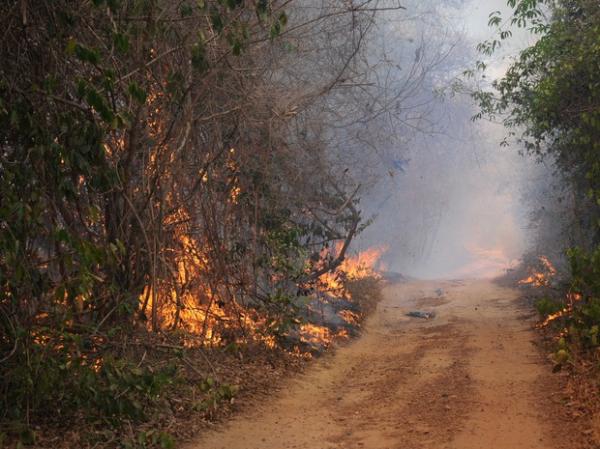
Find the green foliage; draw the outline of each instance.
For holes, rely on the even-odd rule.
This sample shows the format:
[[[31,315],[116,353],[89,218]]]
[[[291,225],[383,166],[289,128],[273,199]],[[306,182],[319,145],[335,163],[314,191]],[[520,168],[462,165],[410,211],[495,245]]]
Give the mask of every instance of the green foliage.
[[[593,0],[508,0],[513,12],[508,22],[512,27],[526,28],[539,37],[536,43],[522,51],[503,78],[494,82],[491,91],[479,91],[474,94],[481,107],[480,116],[500,117],[509,131],[508,137],[516,137],[529,153],[553,161],[569,181],[580,210],[577,225],[592,236],[584,248],[574,248],[568,252],[571,269],[570,295],[564,305],[548,299],[539,300],[536,306],[541,315],[546,316],[566,307],[570,312],[560,321],[568,326],[570,340],[585,347],[597,347],[600,321],[600,188],[600,71],[597,64],[600,59],[600,4]],[[496,11],[490,15],[490,25],[498,30],[498,39],[482,43],[478,49],[485,55],[491,55],[511,34],[502,28],[504,21]],[[556,357],[567,360],[567,348],[561,347]]]
[[[82,356],[91,348],[80,348],[77,339],[88,340],[104,326],[133,326],[141,291],[151,274],[151,256],[140,227],[145,224],[141,217],[135,218],[137,204],[160,203],[146,196],[140,183],[145,174],[144,159],[155,144],[147,135],[148,116],[139,115],[147,103],[151,85],[166,85],[165,104],[174,103],[172,117],[168,107],[163,108],[163,123],[178,117],[178,107],[190,86],[178,70],[179,63],[162,73],[152,51],[160,46],[168,56],[177,53],[178,61],[191,59],[198,76],[211,69],[201,32],[196,33],[198,43],[190,49],[177,30],[178,24],[160,2],[103,0],[71,2],[60,0],[49,3],[47,8],[25,8],[21,17],[19,1],[11,0],[0,7],[10,35],[0,47],[3,64],[0,77],[0,358],[8,358],[0,366],[0,403],[14,421],[59,403],[65,413],[86,403],[103,414],[142,418],[144,398],[149,399],[161,375],[130,370],[107,358],[97,374]],[[214,2],[183,1],[177,15],[186,20],[209,11],[216,31],[233,30],[231,41],[216,35],[236,55],[241,55],[249,36],[245,17],[262,10],[262,6],[248,6],[250,14],[241,14],[242,1]],[[121,393],[115,403],[102,396],[112,388]],[[39,340],[40,335],[65,348],[52,347]],[[155,17],[141,24],[127,17]],[[27,26],[14,26],[27,19]]]
[[[555,356],[555,360],[558,365],[562,365],[566,363],[570,358],[570,356],[567,350],[565,349],[560,349],[556,351]]]
[[[96,65],[100,63],[100,55],[97,50],[88,48],[79,44],[75,44],[74,49],[74,53],[77,58],[84,62],[89,63],[93,65]],[[70,40],[69,44],[72,42]]]
[[[39,335],[37,339],[44,340],[44,345],[30,340],[23,360],[14,360],[11,366],[2,370],[4,380],[0,398],[8,419],[19,429],[26,417],[30,419],[57,421],[70,418],[83,412],[91,422],[98,419],[118,426],[125,419],[132,421],[140,421],[147,418],[146,414],[153,404],[159,401],[164,390],[178,380],[174,366],[155,370],[145,367],[139,367],[123,359],[119,360],[90,350],[93,344],[89,337],[64,332],[58,335],[49,330],[45,335]]]
[[[215,379],[208,377],[199,384],[199,388],[202,393],[204,393],[204,398],[196,403],[193,408],[197,411],[201,411],[210,413],[214,413],[222,402],[232,402],[239,391],[239,386],[222,383],[218,383]]]
[[[580,297],[574,306],[574,309],[569,321],[570,323],[571,335],[578,339],[580,343],[587,347],[597,347],[599,342],[598,336],[600,325],[600,247],[588,253],[578,248],[570,250],[568,254],[571,266],[572,282],[571,290],[577,292]]]
[[[147,0],[54,0],[36,8],[34,2],[0,1],[0,15],[7,36],[0,44],[0,89],[0,370],[0,421],[26,442],[35,438],[31,426],[83,418],[113,426],[147,420],[177,377],[173,369],[152,370],[119,358],[121,337],[138,336],[148,328],[164,331],[160,306],[169,306],[173,296],[194,298],[193,308],[219,307],[225,315],[241,317],[239,307],[255,308],[267,322],[266,331],[280,336],[295,322],[297,289],[319,261],[321,249],[356,233],[361,216],[354,208],[357,198],[345,199],[349,185],[336,185],[327,165],[316,174],[312,166],[323,150],[311,142],[309,148],[287,148],[286,117],[279,116],[261,78],[270,70],[273,40],[284,33],[289,17],[271,1],[185,0],[176,3]],[[233,400],[236,388],[223,384],[204,387],[204,407],[212,411],[219,403]],[[173,438],[160,432],[145,432],[132,447],[173,447]],[[166,293],[156,301],[142,298],[150,285]],[[184,257],[194,267],[182,277],[181,261]],[[198,245],[183,245],[183,235]],[[178,313],[189,306],[176,303]],[[263,48],[266,60],[256,59]],[[308,265],[309,247],[314,256]],[[261,91],[261,101],[252,100]]]
[[[146,431],[142,431],[138,433],[137,438],[133,441],[126,441],[121,444],[123,449],[146,449],[150,448],[173,449],[176,447],[176,441],[174,437],[168,433],[153,429]]]
[[[207,70],[209,66],[206,58],[204,46],[200,41],[192,47],[192,55],[191,53],[192,63],[193,67],[200,72],[203,72]]]
[[[564,305],[561,301],[559,301],[546,297],[540,299],[535,302],[535,307],[539,315],[544,318],[559,311],[563,309]]]
[[[142,88],[135,82],[131,82],[128,87],[128,91],[132,98],[134,98],[138,103],[143,104],[146,102],[147,96],[147,92]]]
[[[175,367],[164,368],[156,372],[148,368],[140,368],[122,361],[114,360],[109,358],[104,360],[96,378],[88,385],[89,379],[86,379],[83,386],[88,392],[87,402],[105,417],[114,417],[117,424],[123,417],[138,421],[145,419],[147,410],[152,410],[148,406],[159,400],[163,390],[174,382],[176,378]]]
[[[513,136],[518,134],[518,140],[531,153],[542,156],[549,155],[556,160],[561,169],[575,177],[574,183],[581,195],[590,195],[597,202],[600,186],[600,111],[597,106],[600,98],[600,72],[597,65],[600,55],[600,7],[597,2],[588,0],[566,1],[512,0],[508,3],[515,9],[509,23],[522,28],[527,27],[539,35],[538,42],[524,50],[502,79],[494,82],[492,91],[480,91],[475,94],[484,115],[501,118]],[[480,44],[480,51],[485,54],[492,54],[503,39],[508,39],[510,35],[501,35],[499,40]],[[544,8],[551,12],[551,19],[546,22]],[[492,20],[494,26],[499,20]]]

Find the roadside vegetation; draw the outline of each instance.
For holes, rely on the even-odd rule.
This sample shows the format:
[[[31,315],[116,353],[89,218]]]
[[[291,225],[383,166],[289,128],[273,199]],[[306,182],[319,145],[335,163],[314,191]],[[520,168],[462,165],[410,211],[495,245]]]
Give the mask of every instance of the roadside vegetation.
[[[511,0],[507,3],[514,9],[512,17],[502,17],[498,11],[490,15],[489,24],[498,30],[497,38],[483,43],[478,47],[484,56],[490,56],[497,52],[516,28],[529,30],[535,42],[518,55],[503,78],[494,82],[490,89],[483,89],[473,94],[480,104],[481,111],[477,118],[489,118],[501,121],[509,132],[503,144],[517,143],[529,154],[545,165],[544,178],[527,200],[532,208],[532,223],[537,233],[531,253],[524,258],[519,284],[535,289],[536,307],[541,317],[540,325],[551,340],[555,371],[567,369],[573,375],[571,387],[577,400],[586,404],[586,411],[578,413],[590,418],[597,415],[598,381],[600,377],[598,358],[600,319],[600,18],[600,3],[592,0]],[[480,62],[479,69],[485,69],[485,62]],[[468,76],[477,76],[475,71]]]
[[[331,154],[326,135],[332,122],[373,124],[389,105],[373,99],[370,110],[360,109],[373,90],[363,45],[380,7],[374,2],[317,4],[269,1],[189,1],[133,0],[31,1],[13,0],[0,5],[0,188],[0,447],[69,447],[172,448],[204,422],[226,414],[238,397],[271,384],[285,372],[357,328],[371,298],[377,296],[376,258],[367,263],[350,253],[350,244],[369,222],[360,212],[361,184]],[[363,282],[372,283],[353,294]]]

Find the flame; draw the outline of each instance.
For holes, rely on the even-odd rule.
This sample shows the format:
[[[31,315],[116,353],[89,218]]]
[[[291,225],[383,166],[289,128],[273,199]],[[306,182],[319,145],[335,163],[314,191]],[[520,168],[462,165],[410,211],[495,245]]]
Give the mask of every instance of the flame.
[[[556,275],[557,271],[547,257],[542,255],[537,258],[541,264],[540,270],[531,269],[530,274],[528,277],[519,281],[518,284],[523,285],[531,285],[535,287],[541,287],[548,286],[551,279]]]
[[[184,345],[189,347],[204,346],[223,346],[228,344],[252,341],[259,342],[269,348],[274,348],[277,344],[276,337],[269,332],[270,323],[264,315],[245,305],[236,294],[225,287],[212,285],[210,281],[214,269],[208,242],[192,234],[186,224],[192,214],[181,208],[165,219],[165,227],[172,229],[178,245],[174,250],[172,273],[161,280],[146,285],[139,298],[146,326],[155,330],[176,329]],[[371,248],[363,252],[347,257],[333,273],[327,273],[318,281],[317,294],[324,298],[331,294],[350,300],[350,294],[345,287],[345,281],[362,279],[368,277],[380,278],[377,269],[385,248]],[[304,323],[298,329],[301,341],[310,344],[327,345],[336,338],[346,338],[349,332],[342,326],[340,331],[312,323]],[[226,179],[229,185],[228,204],[236,204],[243,190],[237,182],[237,163],[234,159],[235,150],[231,149],[228,155]],[[348,325],[357,325],[360,316],[349,310],[343,310],[339,314]]]
[[[300,326],[300,340],[306,343],[319,344],[325,344],[329,343],[332,339],[331,332],[329,328],[322,326],[315,325],[310,323],[305,323]]]
[[[228,158],[226,162],[226,166],[230,173],[231,174],[228,179],[229,189],[229,201],[233,204],[238,204],[239,197],[242,191],[242,190],[239,184],[239,180],[236,174],[239,170],[238,162],[234,159],[236,151],[234,147],[229,150]]]
[[[333,273],[327,273],[320,278],[318,284],[318,293],[325,298],[330,295],[352,300],[351,295],[346,286],[346,281],[354,281],[367,278],[381,279],[379,271],[381,256],[386,252],[387,248],[383,247],[374,247],[345,258]],[[343,327],[338,330],[334,331],[327,327],[309,323],[301,324],[299,329],[301,341],[308,344],[326,346],[336,339],[345,339],[349,337],[349,331]],[[360,318],[358,314],[350,310],[342,310],[336,313],[350,326],[354,326],[358,324]],[[338,254],[341,248],[341,244],[334,247],[333,255]]]
[[[541,327],[545,327],[549,325],[552,322],[568,314],[572,311],[572,308],[568,307],[566,307],[561,310],[552,314],[548,315],[545,319],[539,326]]]
[[[580,293],[569,292],[566,296],[567,306],[559,311],[552,314],[548,315],[542,323],[540,323],[539,327],[545,327],[554,321],[560,318],[568,315],[572,313],[574,309],[575,303],[581,301],[582,297]]]
[[[381,276],[378,270],[380,263],[380,259],[387,250],[387,247],[374,247],[345,258],[333,273],[327,273],[319,279],[324,291],[333,292],[345,297],[350,298],[350,293],[345,289],[344,280],[358,280],[370,277],[380,279]],[[334,252],[337,253],[341,248],[341,244],[338,244]]]
[[[387,247],[374,247],[347,258],[343,261],[339,268],[349,279],[359,279],[367,277],[381,277],[377,270],[378,264],[383,254],[387,251]]]
[[[147,285],[139,299],[141,305],[146,304],[145,311],[148,327],[152,327],[152,309],[157,308],[158,327],[162,329],[177,329],[181,330],[184,345],[190,347],[201,345],[217,346],[231,342],[239,343],[245,338],[250,338],[272,348],[276,346],[275,337],[264,331],[267,327],[266,319],[241,306],[234,298],[227,297],[228,306],[224,307],[224,301],[220,301],[223,292],[212,290],[205,281],[209,272],[209,258],[202,245],[187,235],[183,234],[178,237],[181,246],[181,250],[176,260],[177,271],[171,276],[171,283],[157,286],[157,293],[153,294],[151,285]],[[244,338],[233,331],[241,325],[244,329]],[[157,304],[152,303],[156,299]]]
[[[349,338],[349,334],[348,329],[342,328],[335,332],[325,326],[316,325],[311,323],[306,323],[301,325],[299,330],[300,336],[300,341],[316,346],[327,346],[337,339],[345,339]]]
[[[346,323],[353,324],[358,324],[359,320],[359,317],[356,313],[349,310],[343,310],[337,313],[343,318]]]

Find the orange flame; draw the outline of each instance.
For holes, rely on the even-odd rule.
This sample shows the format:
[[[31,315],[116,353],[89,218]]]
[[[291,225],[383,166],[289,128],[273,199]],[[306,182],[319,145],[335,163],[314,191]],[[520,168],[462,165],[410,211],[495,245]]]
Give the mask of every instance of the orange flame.
[[[555,276],[557,272],[555,268],[546,256],[539,256],[538,260],[541,262],[541,270],[537,272],[534,268],[530,271],[530,275],[526,278],[519,281],[518,284],[523,285],[531,285],[535,287],[541,287],[548,286],[550,282],[551,278]]]
[[[180,330],[184,346],[208,345],[215,346],[232,342],[240,343],[242,339],[252,339],[272,349],[276,344],[275,337],[266,333],[266,319],[239,305],[234,298],[228,298],[229,307],[225,309],[219,299],[219,293],[212,290],[203,280],[209,267],[209,258],[199,243],[186,235],[180,235],[181,250],[177,260],[177,272],[173,273],[171,284],[157,285],[157,292],[154,296],[151,285],[147,286],[139,299],[141,304],[146,303],[145,312],[149,328],[151,324],[153,307],[157,308],[158,327],[162,329],[171,328]],[[245,333],[243,337],[234,332],[241,324]],[[152,304],[155,297],[158,304]]]
[[[351,294],[346,288],[345,280],[354,281],[371,277],[378,279],[382,278],[378,270],[380,259],[387,249],[383,247],[376,247],[345,258],[333,273],[327,273],[319,279],[319,286],[322,292],[345,298],[351,299]],[[343,328],[336,332],[332,332],[329,328],[309,323],[300,326],[300,341],[311,344],[320,344],[326,346],[336,339],[344,339],[349,337],[348,331]],[[348,325],[356,325],[359,321],[359,315],[351,310],[342,310],[337,313]],[[335,250],[336,254],[340,250],[341,245],[337,245]]]
[[[331,341],[332,337],[330,329],[326,327],[322,326],[315,325],[310,323],[305,323],[300,326],[300,335],[301,341],[308,343],[319,344],[327,343]]]
[[[320,280],[325,290],[331,292],[338,293],[346,297],[351,297],[345,288],[343,280],[357,280],[370,277],[380,279],[381,277],[378,271],[381,257],[387,251],[387,247],[373,247],[352,256],[346,257],[333,273],[327,273],[322,276]],[[336,252],[340,249],[341,244],[336,247]]]
[[[552,314],[548,315],[545,319],[539,326],[544,327],[548,326],[552,322],[573,312],[574,308],[574,304],[582,299],[582,295],[578,293],[573,293],[571,292],[566,295],[567,302],[567,306],[559,311]]]

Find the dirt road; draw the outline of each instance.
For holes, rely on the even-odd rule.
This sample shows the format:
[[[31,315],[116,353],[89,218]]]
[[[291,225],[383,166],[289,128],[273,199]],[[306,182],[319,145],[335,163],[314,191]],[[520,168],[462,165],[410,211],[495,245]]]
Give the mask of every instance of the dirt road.
[[[315,364],[304,374],[288,382],[274,399],[235,419],[225,426],[207,434],[189,448],[198,449],[430,449],[557,449],[563,447],[550,433],[550,412],[539,388],[551,375],[531,341],[534,337],[529,320],[523,318],[514,292],[487,281],[446,281],[442,282],[416,282],[388,286],[376,313],[367,322],[363,336]],[[415,309],[436,310],[437,316],[434,320],[407,318],[404,312]]]

